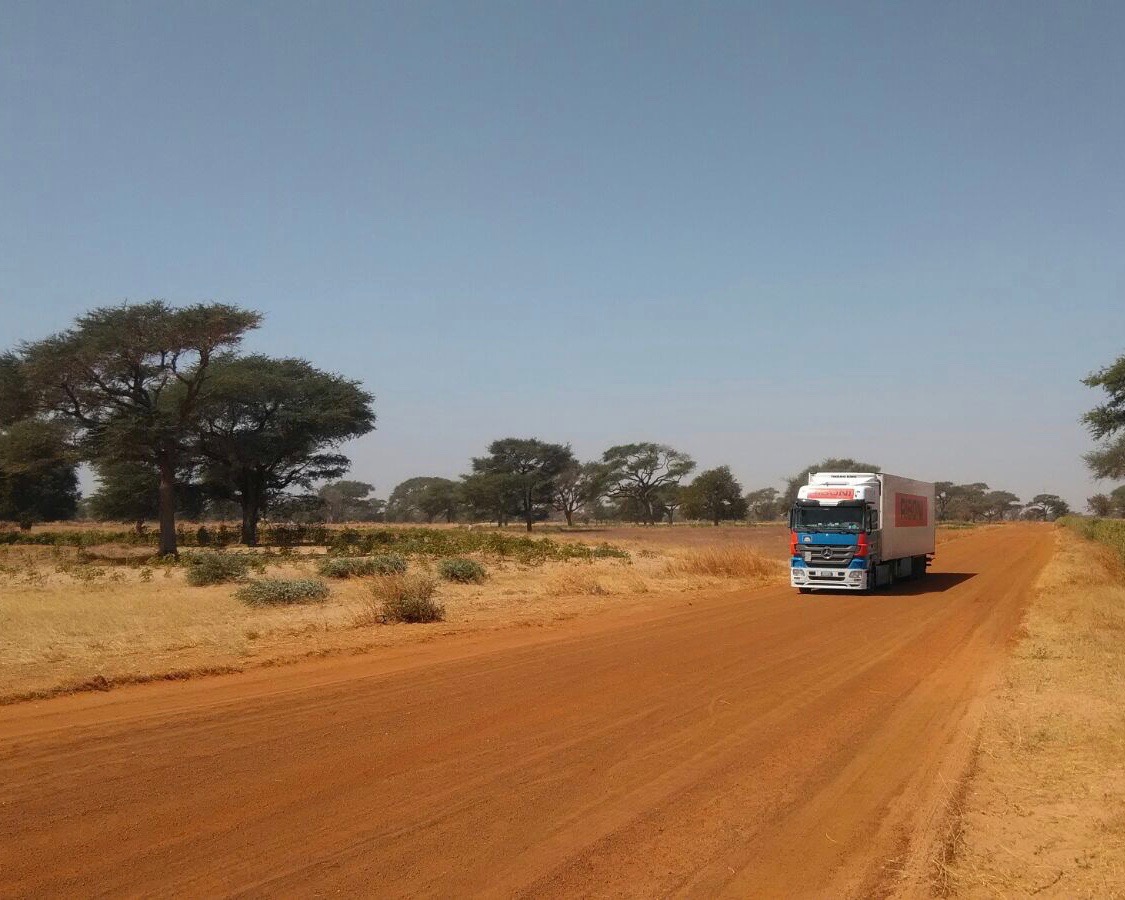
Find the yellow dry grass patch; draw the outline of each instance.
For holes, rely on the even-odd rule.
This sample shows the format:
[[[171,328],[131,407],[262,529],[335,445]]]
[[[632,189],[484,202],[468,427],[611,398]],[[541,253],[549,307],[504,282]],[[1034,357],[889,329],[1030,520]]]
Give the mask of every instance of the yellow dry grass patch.
[[[669,576],[701,576],[719,578],[734,578],[769,579],[781,575],[785,568],[784,562],[768,558],[753,548],[737,546],[717,546],[684,552],[667,563],[666,571]]]
[[[1103,548],[1059,529],[1056,555],[1042,573],[1026,622],[1026,632],[1014,653],[982,731],[980,752],[939,867],[938,882],[945,894],[961,897],[1012,897],[1125,898],[1125,714],[1121,711],[1125,688],[1125,584],[1120,564]]]

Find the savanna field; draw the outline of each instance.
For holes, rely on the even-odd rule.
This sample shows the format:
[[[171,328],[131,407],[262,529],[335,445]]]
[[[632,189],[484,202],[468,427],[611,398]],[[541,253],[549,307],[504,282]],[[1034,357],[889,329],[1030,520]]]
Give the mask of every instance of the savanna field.
[[[521,530],[450,526],[317,529],[326,546],[212,547],[221,530],[213,525],[200,547],[196,530],[183,533],[188,543],[177,562],[158,559],[148,536],[123,528],[69,526],[8,533],[0,547],[0,694],[10,699],[169,677],[182,678],[292,660],[311,654],[360,651],[478,629],[537,627],[606,610],[674,603],[694,592],[732,589],[784,580],[788,533],[782,525],[755,526],[553,529],[527,537]],[[399,623],[385,614],[384,601],[402,596],[404,590],[425,593],[438,613],[428,624]],[[277,598],[254,596],[255,586],[283,581],[292,589]]]

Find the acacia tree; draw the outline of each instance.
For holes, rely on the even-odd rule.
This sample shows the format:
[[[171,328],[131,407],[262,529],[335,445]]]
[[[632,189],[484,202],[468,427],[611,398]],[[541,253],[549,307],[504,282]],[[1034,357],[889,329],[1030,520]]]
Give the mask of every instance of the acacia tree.
[[[440,516],[444,518],[447,523],[451,523],[456,519],[461,498],[458,482],[445,478],[439,478],[433,480],[423,491],[419,499],[419,507],[430,523]]]
[[[418,476],[403,481],[394,488],[387,501],[386,516],[388,521],[399,522],[408,522],[419,516],[430,522],[441,514],[454,515],[459,492],[457,483],[451,479],[435,476]]]
[[[1018,508],[1020,502],[1018,497],[1011,492],[1000,490],[987,492],[982,499],[981,512],[987,521],[1003,520]]]
[[[1029,505],[1029,509],[1036,508],[1042,511],[1043,517],[1049,520],[1053,520],[1068,514],[1070,510],[1069,504],[1056,494],[1041,493],[1033,497]]]
[[[1112,512],[1112,501],[1110,497],[1102,492],[1087,499],[1087,508],[1093,516],[1102,518],[1110,516]]]
[[[320,370],[302,359],[274,359],[259,355],[240,357],[227,356],[214,362],[210,381],[199,401],[195,432],[197,452],[205,459],[204,482],[221,497],[225,493],[238,502],[242,512],[241,541],[248,546],[256,545],[259,520],[273,499],[291,487],[311,488],[314,482],[338,477],[350,469],[350,461],[342,454],[330,451],[343,442],[370,432],[374,427],[373,397],[356,382]]]
[[[611,447],[602,455],[606,469],[606,495],[620,502],[626,507],[632,506],[641,513],[648,524],[656,524],[655,513],[660,494],[670,486],[678,486],[681,480],[696,467],[690,456],[665,445],[649,442],[642,442]]]
[[[567,465],[560,473],[554,482],[553,507],[564,514],[568,527],[573,526],[574,515],[582,508],[597,501],[603,493],[606,473],[605,467],[598,462],[580,463],[576,461]]]
[[[565,470],[577,462],[569,446],[545,442],[534,438],[505,438],[491,442],[487,456],[472,459],[474,475],[501,476],[504,480],[505,490],[514,494],[514,513],[524,520],[527,531],[532,531],[534,521],[545,518],[554,497],[556,481]]]
[[[261,315],[226,304],[199,304],[177,308],[155,299],[147,303],[99,308],[78,317],[71,328],[38,342],[23,344],[16,353],[30,403],[37,413],[71,424],[75,428],[81,457],[95,461],[133,461],[154,464],[160,476],[160,554],[173,555],[177,553],[175,523],[177,474],[196,425],[198,406],[214,356],[239,344],[245,332],[258,326]]]
[[[742,519],[747,513],[747,503],[743,496],[742,486],[732,474],[728,465],[724,466],[701,472],[684,490],[685,495],[684,512],[687,517],[710,520],[716,527],[724,520]]]
[[[352,480],[339,480],[324,485],[317,490],[317,495],[324,503],[326,518],[329,523],[337,523],[365,517],[371,512],[371,504],[376,501],[368,499],[374,488],[373,484]]]
[[[767,521],[777,518],[780,510],[779,493],[776,488],[769,487],[750,491],[744,498],[747,505],[747,516],[757,521]]]
[[[975,521],[986,513],[986,497],[989,487],[986,483],[979,482],[970,484],[956,485],[951,485],[944,490],[943,507],[945,517],[968,521]]]
[[[1086,454],[1084,459],[1097,479],[1114,479],[1125,478],[1125,354],[1109,366],[1083,379],[1085,385],[1092,388],[1102,388],[1108,396],[1107,401],[1085,414],[1083,418],[1093,438],[1104,442],[1103,446]]]

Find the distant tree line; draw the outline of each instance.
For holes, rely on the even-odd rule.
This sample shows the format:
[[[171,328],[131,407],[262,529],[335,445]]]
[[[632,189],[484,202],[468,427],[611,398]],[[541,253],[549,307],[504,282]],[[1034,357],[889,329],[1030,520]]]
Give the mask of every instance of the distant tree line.
[[[767,522],[784,518],[812,471],[879,472],[880,466],[847,458],[828,458],[789,477],[783,490],[767,487],[746,491],[726,465],[700,472],[688,480],[696,465],[689,455],[661,443],[638,443],[611,447],[597,460],[579,462],[568,445],[547,443],[537,439],[504,438],[490,444],[487,455],[471,460],[471,471],[457,479],[432,476],[410,478],[394,488],[385,506],[384,517],[388,522],[492,521],[501,526],[520,521],[528,530],[554,513],[571,525],[578,521],[675,522],[677,518],[718,524],[733,521]],[[993,490],[985,483],[957,484],[948,481],[936,483],[936,520],[993,522],[1018,518],[1053,519],[1070,511],[1067,503],[1055,494],[1039,494],[1026,504],[1010,491]]]

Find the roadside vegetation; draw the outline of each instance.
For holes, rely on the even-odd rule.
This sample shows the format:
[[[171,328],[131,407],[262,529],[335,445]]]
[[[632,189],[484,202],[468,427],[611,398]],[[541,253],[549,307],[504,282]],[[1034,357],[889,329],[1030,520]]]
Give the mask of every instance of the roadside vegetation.
[[[1125,569],[1118,545],[1093,543],[1081,536],[1085,524],[1073,519],[1057,531],[1058,551],[1041,575],[1026,621],[1026,629],[1007,666],[1001,687],[991,702],[981,735],[979,752],[937,867],[937,882],[944,894],[962,897],[1048,896],[1082,898],[1125,897],[1125,722],[1120,699],[1125,695]],[[1125,522],[1095,529],[1101,535],[1121,536]]]

